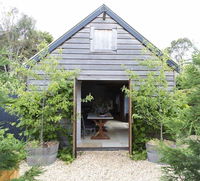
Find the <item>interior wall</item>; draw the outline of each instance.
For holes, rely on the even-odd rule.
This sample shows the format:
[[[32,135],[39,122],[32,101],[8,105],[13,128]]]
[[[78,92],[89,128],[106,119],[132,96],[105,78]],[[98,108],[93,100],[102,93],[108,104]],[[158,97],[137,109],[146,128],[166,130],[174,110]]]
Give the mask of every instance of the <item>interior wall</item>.
[[[127,86],[128,82],[112,81],[82,81],[81,92],[82,99],[86,97],[90,92],[93,97],[94,97],[94,101],[87,103],[82,103],[82,114],[86,114],[89,112],[95,112],[95,107],[99,106],[97,105],[106,104],[110,106],[107,106],[111,108],[109,112],[113,115],[115,119],[122,121],[128,121],[127,119],[128,107],[128,103],[127,99],[122,91],[122,88],[124,85]]]
[[[124,82],[114,81],[77,81],[76,87],[77,99],[76,105],[77,117],[77,123],[76,132],[77,144],[81,143],[81,115],[83,114],[83,104],[85,104],[84,106],[89,107],[92,105],[95,100],[99,98],[103,101],[104,100],[114,99],[114,96],[121,93],[122,95],[122,91],[121,89],[124,85],[127,86],[128,86],[128,82],[122,81]],[[81,99],[85,98],[90,92],[93,97],[94,97],[94,101],[87,103],[82,103]],[[128,121],[124,119],[126,118],[125,113],[127,111],[123,111],[122,116],[120,116],[117,118],[126,121]],[[126,110],[125,106],[126,107],[128,108],[128,105],[124,106],[126,105],[124,103],[128,104],[128,102],[123,99],[123,104],[121,107],[124,109],[122,110]],[[93,110],[88,110],[88,112],[91,111]]]

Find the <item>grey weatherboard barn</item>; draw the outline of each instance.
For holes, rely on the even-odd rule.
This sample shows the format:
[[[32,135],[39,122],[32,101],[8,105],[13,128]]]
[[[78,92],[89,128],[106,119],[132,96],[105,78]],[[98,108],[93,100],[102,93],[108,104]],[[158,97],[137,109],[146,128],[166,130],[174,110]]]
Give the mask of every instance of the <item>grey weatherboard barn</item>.
[[[130,83],[129,79],[122,65],[135,71],[139,76],[145,77],[149,71],[147,67],[140,65],[140,62],[153,56],[162,56],[162,52],[151,43],[110,9],[106,5],[102,5],[79,23],[67,32],[48,46],[49,55],[58,55],[58,49],[62,49],[61,58],[59,61],[60,66],[67,70],[78,69],[82,70],[77,78],[75,88],[75,97],[76,105],[75,112],[81,114],[81,84],[85,81],[101,81],[126,82],[128,86]],[[178,71],[178,65],[173,61],[168,59],[167,64],[171,67],[171,71],[166,72],[169,90],[173,88],[175,84],[175,72]],[[74,124],[74,153],[81,139],[81,120],[77,117],[76,121]],[[131,103],[129,100],[129,151],[131,151],[132,134],[131,130]],[[27,84],[32,84],[40,86],[46,86],[48,82],[40,80],[29,79]],[[156,51],[156,55],[153,55],[151,49],[145,52],[142,50],[150,44]],[[37,61],[40,61],[40,52],[31,58]],[[101,40],[102,36],[107,37],[110,41]]]

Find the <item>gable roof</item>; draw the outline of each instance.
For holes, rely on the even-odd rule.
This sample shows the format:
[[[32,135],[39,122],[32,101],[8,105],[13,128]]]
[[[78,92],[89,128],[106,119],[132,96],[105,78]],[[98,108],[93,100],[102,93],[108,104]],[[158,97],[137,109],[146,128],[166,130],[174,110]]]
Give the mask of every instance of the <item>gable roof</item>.
[[[49,53],[50,53],[63,43],[80,30],[102,13],[106,13],[108,15],[113,19],[127,31],[133,36],[146,47],[151,51],[153,51],[157,56],[162,57],[163,54],[161,50],[160,50],[148,40],[133,28],[104,4],[101,6],[89,15],[79,23],[71,29],[56,40],[49,44],[47,48]],[[178,72],[179,72],[179,66],[174,61],[169,59],[168,61],[167,59],[167,64],[171,67]],[[43,52],[42,50],[41,52],[39,52],[31,58],[37,61],[40,61],[41,57],[40,55],[44,53]],[[151,47],[153,48],[148,48]]]

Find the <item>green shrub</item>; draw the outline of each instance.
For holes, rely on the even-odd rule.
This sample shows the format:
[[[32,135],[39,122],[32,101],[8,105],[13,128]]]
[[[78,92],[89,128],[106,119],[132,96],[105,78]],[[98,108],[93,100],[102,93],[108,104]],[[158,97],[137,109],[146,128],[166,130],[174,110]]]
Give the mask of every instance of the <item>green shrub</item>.
[[[167,147],[163,145],[160,150],[161,154],[163,155],[161,159],[161,162],[168,164],[162,168],[163,172],[162,180],[167,181],[199,181],[200,179],[200,141],[198,140],[194,141],[190,140],[185,142],[185,145],[182,146],[183,148],[180,147],[176,148]]]
[[[17,127],[20,127],[22,130],[24,135],[30,140],[38,140],[42,143],[48,141],[54,140],[58,140],[58,132],[60,132],[62,128],[61,127],[60,121],[63,117],[69,120],[72,120],[73,110],[73,79],[75,78],[77,71],[68,71],[60,68],[57,60],[52,57],[48,58],[44,58],[39,64],[30,63],[32,67],[28,71],[26,76],[31,77],[38,81],[49,81],[44,89],[40,89],[41,87],[30,85],[28,86],[28,90],[22,88],[18,90],[17,95],[18,97],[14,99],[12,103],[8,103],[5,107],[8,112],[15,115],[19,117],[20,119],[19,123],[17,123]],[[38,75],[36,71],[43,71],[45,75]],[[25,72],[28,70],[24,70]]]
[[[34,178],[40,175],[40,174],[44,172],[40,167],[32,167],[31,169],[25,172],[25,174],[17,179],[13,179],[10,181],[36,181],[38,180]]]
[[[6,170],[17,169],[19,166],[20,161],[24,159],[25,158],[24,143],[14,138],[15,137],[11,134],[7,134],[6,135],[5,130],[0,130],[0,170]]]
[[[161,152],[163,156],[161,161],[169,165],[163,168],[163,172],[164,174],[162,178],[163,180],[168,181],[199,181],[200,179],[200,141],[198,140],[194,141],[190,140],[185,142],[185,147],[181,148],[174,149],[166,147],[161,147]],[[174,119],[171,119],[171,123],[167,124],[175,132],[181,132],[183,133],[180,138],[180,140],[184,140],[184,137],[190,135],[195,135],[197,138],[200,133],[200,53],[193,56],[193,64],[186,66],[182,75],[180,84],[183,91],[187,93],[187,97],[188,107],[183,115],[179,121],[185,122],[183,131],[182,129],[179,130],[174,128]]]
[[[139,151],[133,151],[132,155],[130,156],[132,160],[146,160],[147,156],[146,150],[143,150]]]
[[[60,150],[59,150],[58,154],[58,158],[67,163],[69,163],[74,162],[72,161],[76,158],[73,157],[72,150],[71,148],[64,148]]]
[[[73,82],[68,80],[63,80],[62,85],[55,83],[51,83],[48,89],[44,92],[32,92],[24,91],[15,101],[9,108],[13,114],[15,114],[20,117],[20,122],[16,125],[24,130],[24,135],[28,137],[31,140],[37,140],[41,139],[41,129],[42,131],[42,137],[43,141],[57,140],[57,133],[61,130],[61,126],[58,122],[64,117],[68,117],[66,118],[71,119],[72,112],[73,108],[73,100],[72,102],[73,94]]]
[[[168,57],[164,55],[161,59],[156,58],[142,61],[141,65],[146,66],[148,71],[146,78],[138,76],[136,72],[129,70],[127,70],[129,77],[132,81],[131,89],[124,88],[125,93],[129,96],[132,101],[133,114],[132,117],[134,121],[133,126],[133,154],[136,154],[134,158],[144,158],[145,149],[145,143],[154,138],[157,138],[161,140],[166,139],[174,140],[178,136],[185,133],[183,130],[185,126],[185,120],[181,120],[180,114],[183,118],[185,115],[183,110],[187,109],[186,97],[183,92],[174,91],[173,93],[168,90],[168,83],[166,73],[168,71],[172,71],[166,63],[168,59]]]

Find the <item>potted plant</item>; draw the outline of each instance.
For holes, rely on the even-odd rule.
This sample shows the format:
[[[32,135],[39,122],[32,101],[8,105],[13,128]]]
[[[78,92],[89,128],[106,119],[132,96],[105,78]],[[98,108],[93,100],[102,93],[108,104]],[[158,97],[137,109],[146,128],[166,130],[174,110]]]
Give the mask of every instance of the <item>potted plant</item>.
[[[149,161],[155,162],[159,162],[159,153],[157,149],[160,142],[173,144],[172,142],[164,140],[164,138],[171,139],[171,135],[170,132],[167,132],[168,127],[165,124],[165,120],[170,120],[175,115],[177,111],[174,111],[175,107],[173,104],[172,92],[169,92],[167,78],[165,73],[169,68],[166,63],[167,57],[163,56],[161,61],[159,58],[142,61],[142,65],[147,67],[148,72],[145,78],[139,76],[134,72],[128,69],[127,72],[131,80],[134,80],[132,84],[131,90],[124,88],[124,90],[129,97],[133,100],[133,108],[134,112],[133,117],[134,121],[133,128],[134,139],[133,144],[133,153],[143,153],[146,146],[147,157]]]
[[[159,116],[160,128],[160,140],[150,140],[147,144],[146,142],[146,147],[149,154],[149,155],[148,159],[153,161],[157,163],[162,155],[158,152],[160,152],[160,145],[161,147],[164,145],[168,147],[175,148],[177,147],[177,142],[181,136],[182,137],[188,135],[189,133],[186,128],[187,122],[184,118],[186,117],[189,106],[187,104],[186,93],[180,90],[176,90],[172,93],[168,93],[168,95],[164,96],[166,100],[162,106],[164,111],[160,113],[163,113]],[[163,125],[164,127],[165,138],[170,138],[170,140],[169,140],[163,139]],[[151,157],[153,157],[156,159],[151,159]],[[171,140],[175,140],[173,141],[169,141]]]
[[[158,150],[158,147],[160,143],[161,142],[166,145],[174,147],[175,143],[172,141],[167,140],[163,138],[164,131],[166,134],[166,128],[164,122],[164,120],[169,119],[172,117],[173,108],[172,104],[173,104],[172,94],[167,90],[167,84],[164,67],[160,66],[162,67],[157,78],[154,74],[154,79],[151,74],[147,79],[147,91],[147,92],[151,92],[150,93],[146,98],[149,107],[153,107],[153,109],[147,107],[149,113],[147,118],[146,116],[147,124],[148,124],[154,127],[158,134],[156,136],[158,137],[153,137],[144,145],[146,145],[147,155],[148,161],[156,163],[158,163],[161,157],[161,156]],[[168,138],[172,135],[168,134],[167,136]],[[149,78],[150,81],[148,81]]]
[[[37,165],[41,166],[44,165],[48,165],[52,163],[56,160],[59,144],[58,140],[59,138],[59,133],[63,131],[60,123],[63,118],[67,118],[68,120],[72,120],[73,100],[73,80],[76,74],[76,71],[68,71],[57,68],[57,61],[54,59],[43,59],[39,66],[35,65],[29,70],[29,74],[37,80],[40,81],[49,81],[43,88],[34,86],[29,86],[28,91],[24,89],[19,89],[18,93],[18,97],[12,103],[7,105],[7,109],[9,112],[18,116],[20,121],[17,124],[18,127],[22,128],[23,133],[27,140],[26,151],[27,149],[27,160],[28,164],[32,166]],[[41,77],[37,74],[35,75],[36,70],[43,71],[44,73]]]
[[[15,137],[11,134],[7,134],[6,135],[5,130],[1,129],[0,132],[0,180],[2,181],[6,181],[11,179],[18,178],[19,174],[19,164],[22,159],[24,159],[25,155],[24,148],[24,144],[20,141],[14,138]]]

